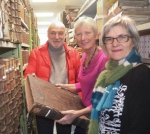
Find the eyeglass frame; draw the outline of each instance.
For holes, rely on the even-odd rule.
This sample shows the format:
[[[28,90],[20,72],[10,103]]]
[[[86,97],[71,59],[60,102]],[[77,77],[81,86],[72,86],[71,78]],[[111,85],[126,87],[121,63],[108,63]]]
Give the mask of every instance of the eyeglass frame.
[[[102,39],[104,44],[112,44],[114,41],[115,38],[116,40],[118,43],[124,43],[129,41],[129,38],[134,38],[131,36],[122,34],[118,36],[119,37],[114,38],[110,37],[103,37],[103,39]],[[119,42],[117,38],[121,37],[122,36],[128,37],[126,38],[128,39],[124,42]],[[111,43],[105,43],[104,40],[105,38],[109,38],[113,39]]]

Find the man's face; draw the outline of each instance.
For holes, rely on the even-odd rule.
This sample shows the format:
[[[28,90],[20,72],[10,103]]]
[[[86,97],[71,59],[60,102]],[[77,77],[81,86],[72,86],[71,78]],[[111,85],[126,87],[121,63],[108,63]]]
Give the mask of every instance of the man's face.
[[[62,44],[63,46],[63,44],[65,37],[65,27],[61,25],[55,24],[51,24],[50,28],[49,26],[48,34],[48,38],[49,44],[53,46],[55,48],[59,48]]]

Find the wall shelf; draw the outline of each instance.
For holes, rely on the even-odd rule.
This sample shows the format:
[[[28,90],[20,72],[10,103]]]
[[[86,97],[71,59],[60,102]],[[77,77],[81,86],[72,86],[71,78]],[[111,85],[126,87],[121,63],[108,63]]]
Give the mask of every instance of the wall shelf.
[[[149,30],[150,30],[150,22],[148,23],[142,24],[137,26],[138,31]]]
[[[87,0],[81,8],[79,12],[78,13],[78,14],[74,20],[75,21],[81,16],[86,15],[84,16],[88,16],[94,18],[96,14],[97,10],[97,0]]]
[[[22,43],[21,44],[22,47],[26,47],[29,48],[30,46],[28,44]]]
[[[140,35],[149,35],[150,33],[150,22],[148,23],[142,24],[137,26],[137,28],[139,32]]]
[[[0,41],[0,47],[5,48],[17,48],[17,45],[19,44],[14,44],[10,42],[2,41]]]

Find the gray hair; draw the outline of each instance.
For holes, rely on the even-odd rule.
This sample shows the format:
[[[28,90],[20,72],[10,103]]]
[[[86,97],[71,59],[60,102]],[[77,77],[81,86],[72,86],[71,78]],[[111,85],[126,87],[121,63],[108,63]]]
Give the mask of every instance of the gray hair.
[[[107,22],[105,24],[103,27],[100,38],[100,44],[106,54],[106,47],[104,43],[103,44],[103,39],[106,35],[107,34],[108,34],[112,27],[113,28],[115,26],[120,26],[126,29],[128,32],[133,38],[132,38],[135,50],[138,50],[139,46],[140,38],[139,34],[137,30],[135,21],[130,18],[127,16],[116,16],[112,18]]]
[[[75,22],[74,27],[74,32],[76,32],[76,29],[80,26],[84,24],[86,24],[92,27],[95,34],[96,33],[98,32],[98,28],[95,20],[90,17],[84,16],[83,16],[81,17]]]
[[[62,22],[58,21],[55,21],[51,23],[48,28],[47,32],[49,32],[49,30],[50,30],[52,26],[56,26],[64,28],[64,32],[66,30],[65,27],[65,26]]]

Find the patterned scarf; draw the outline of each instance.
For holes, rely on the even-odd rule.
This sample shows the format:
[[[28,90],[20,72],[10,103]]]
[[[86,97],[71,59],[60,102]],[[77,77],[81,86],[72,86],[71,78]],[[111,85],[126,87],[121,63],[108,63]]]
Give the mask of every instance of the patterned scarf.
[[[133,68],[136,64],[141,63],[141,56],[138,54],[136,52],[133,48],[132,50],[128,56],[124,59],[119,61],[115,61],[111,60],[106,63],[106,70],[103,71],[99,76],[95,85],[92,95],[92,106],[91,117],[88,134],[98,134],[98,122],[99,114],[101,110],[107,108],[111,108],[113,103],[114,98],[120,85],[120,81],[119,79],[126,74],[129,70]]]

